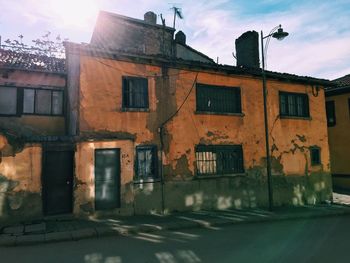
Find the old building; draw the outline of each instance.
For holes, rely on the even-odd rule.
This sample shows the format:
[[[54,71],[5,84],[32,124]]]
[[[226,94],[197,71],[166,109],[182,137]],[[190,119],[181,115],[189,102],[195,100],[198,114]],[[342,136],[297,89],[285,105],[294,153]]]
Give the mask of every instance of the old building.
[[[179,32],[174,37],[174,29],[156,23],[156,15],[146,12],[144,21],[101,11],[90,44],[66,43],[67,84],[66,135],[62,136],[32,138],[37,148],[36,163],[22,174],[22,178],[33,178],[42,192],[44,214],[70,213],[81,216],[97,213],[140,214],[189,210],[264,207],[268,205],[262,81],[257,46],[258,36],[256,32],[248,32],[237,40],[238,66],[219,65],[205,55],[187,45],[185,33]],[[271,147],[274,205],[299,205],[319,203],[331,199],[332,192],[325,108],[324,87],[332,84],[325,80],[267,71],[269,136]],[[45,184],[45,173],[48,169],[53,174],[49,184]],[[3,165],[9,161],[1,163],[4,177],[11,178]],[[20,155],[21,151],[7,158],[15,158]],[[38,216],[41,212],[41,206],[35,208]],[[39,157],[42,151],[44,158],[42,163]]]
[[[47,177],[52,174],[48,171],[44,172],[49,165],[43,165],[44,147],[43,141],[48,141],[66,134],[65,114],[66,88],[65,60],[22,52],[0,49],[0,221],[14,218],[37,217],[42,215],[43,206],[43,186],[50,183]],[[44,196],[51,194],[47,192]]]
[[[337,86],[326,89],[326,106],[328,130],[330,152],[331,154],[331,167],[333,183],[334,187],[340,189],[350,190],[350,163],[349,163],[350,147],[350,74],[333,81],[337,84]]]

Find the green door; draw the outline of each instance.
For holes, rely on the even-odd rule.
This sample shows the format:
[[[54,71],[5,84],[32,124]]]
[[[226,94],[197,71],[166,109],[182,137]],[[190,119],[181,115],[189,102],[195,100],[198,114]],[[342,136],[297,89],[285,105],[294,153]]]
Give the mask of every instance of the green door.
[[[120,149],[96,149],[95,152],[95,210],[102,210],[118,208],[120,207]]]

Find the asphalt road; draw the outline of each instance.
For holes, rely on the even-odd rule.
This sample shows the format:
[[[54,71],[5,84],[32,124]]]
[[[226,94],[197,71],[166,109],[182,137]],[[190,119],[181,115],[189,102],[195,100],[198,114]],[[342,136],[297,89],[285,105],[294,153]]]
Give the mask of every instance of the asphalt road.
[[[304,220],[284,221],[260,223],[241,224],[219,228],[201,229],[189,229],[181,231],[168,231],[153,233],[143,233],[126,237],[121,236],[96,239],[89,239],[70,242],[46,244],[32,246],[0,248],[0,263],[38,262],[61,263],[71,262],[78,263],[119,263],[134,262],[138,263],[149,262],[166,263],[231,262],[319,262],[350,262],[350,216],[339,216],[341,217],[320,218]]]

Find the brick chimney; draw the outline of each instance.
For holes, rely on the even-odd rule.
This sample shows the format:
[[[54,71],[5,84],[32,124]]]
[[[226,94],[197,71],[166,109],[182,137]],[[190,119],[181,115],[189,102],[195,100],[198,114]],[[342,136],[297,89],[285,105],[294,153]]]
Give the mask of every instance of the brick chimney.
[[[144,21],[151,24],[156,24],[157,22],[157,16],[154,12],[150,11],[149,11],[145,13],[144,16]]]
[[[254,68],[258,68],[260,67],[259,58],[259,34],[255,31],[248,31],[244,33],[238,38],[235,41],[236,50],[237,66],[249,67]]]

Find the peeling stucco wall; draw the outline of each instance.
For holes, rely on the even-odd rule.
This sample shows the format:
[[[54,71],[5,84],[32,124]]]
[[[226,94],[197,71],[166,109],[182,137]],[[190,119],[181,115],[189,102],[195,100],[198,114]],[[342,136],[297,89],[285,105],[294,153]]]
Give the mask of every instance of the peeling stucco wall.
[[[9,144],[9,140],[3,135],[0,134],[0,222],[10,220],[14,222],[30,218],[37,218],[42,216],[41,183],[41,171],[42,149],[40,144],[24,144],[23,147],[18,150],[14,145]]]
[[[74,197],[74,214],[89,215],[94,211],[95,183],[95,154],[95,149],[110,149],[116,148],[120,149],[120,167],[122,172],[121,181],[121,209],[116,209],[115,213],[126,214],[133,214],[133,204],[134,198],[132,185],[134,164],[134,143],[130,140],[122,140],[118,141],[109,141],[87,142],[81,142],[76,145],[75,162]]]
[[[208,208],[216,209],[234,207],[244,207],[267,206],[266,158],[265,147],[262,86],[261,79],[247,76],[231,75],[218,72],[181,70],[164,66],[157,66],[82,56],[81,60],[80,91],[81,96],[80,106],[79,127],[81,134],[88,133],[98,134],[111,133],[129,134],[134,142],[129,151],[134,151],[136,146],[142,144],[155,144],[161,149],[159,129],[164,121],[169,120],[162,128],[163,150],[161,158],[163,165],[164,185],[158,182],[146,185],[138,192],[135,185],[128,189],[133,189],[134,207],[135,213],[145,213],[162,209],[177,210]],[[331,188],[329,156],[326,121],[324,106],[324,93],[321,88],[316,95],[310,85],[298,84],[270,79],[267,83],[268,91],[268,111],[272,164],[273,183],[276,205],[299,205],[320,202],[331,199]],[[195,148],[196,144],[241,144],[243,148],[243,155],[245,171],[244,175],[224,177],[202,178],[195,177]],[[220,115],[196,113],[195,81],[199,83],[241,88],[242,114],[232,115]],[[123,112],[122,107],[122,76],[143,76],[148,78],[150,111],[140,112]],[[279,118],[279,91],[305,93],[309,96],[310,118],[298,119]],[[321,165],[311,166],[309,148],[316,145],[321,148]],[[122,177],[129,178],[125,184],[132,184],[134,170],[122,171]],[[183,103],[181,110],[170,118]],[[88,180],[92,180],[89,176],[86,172]]]

